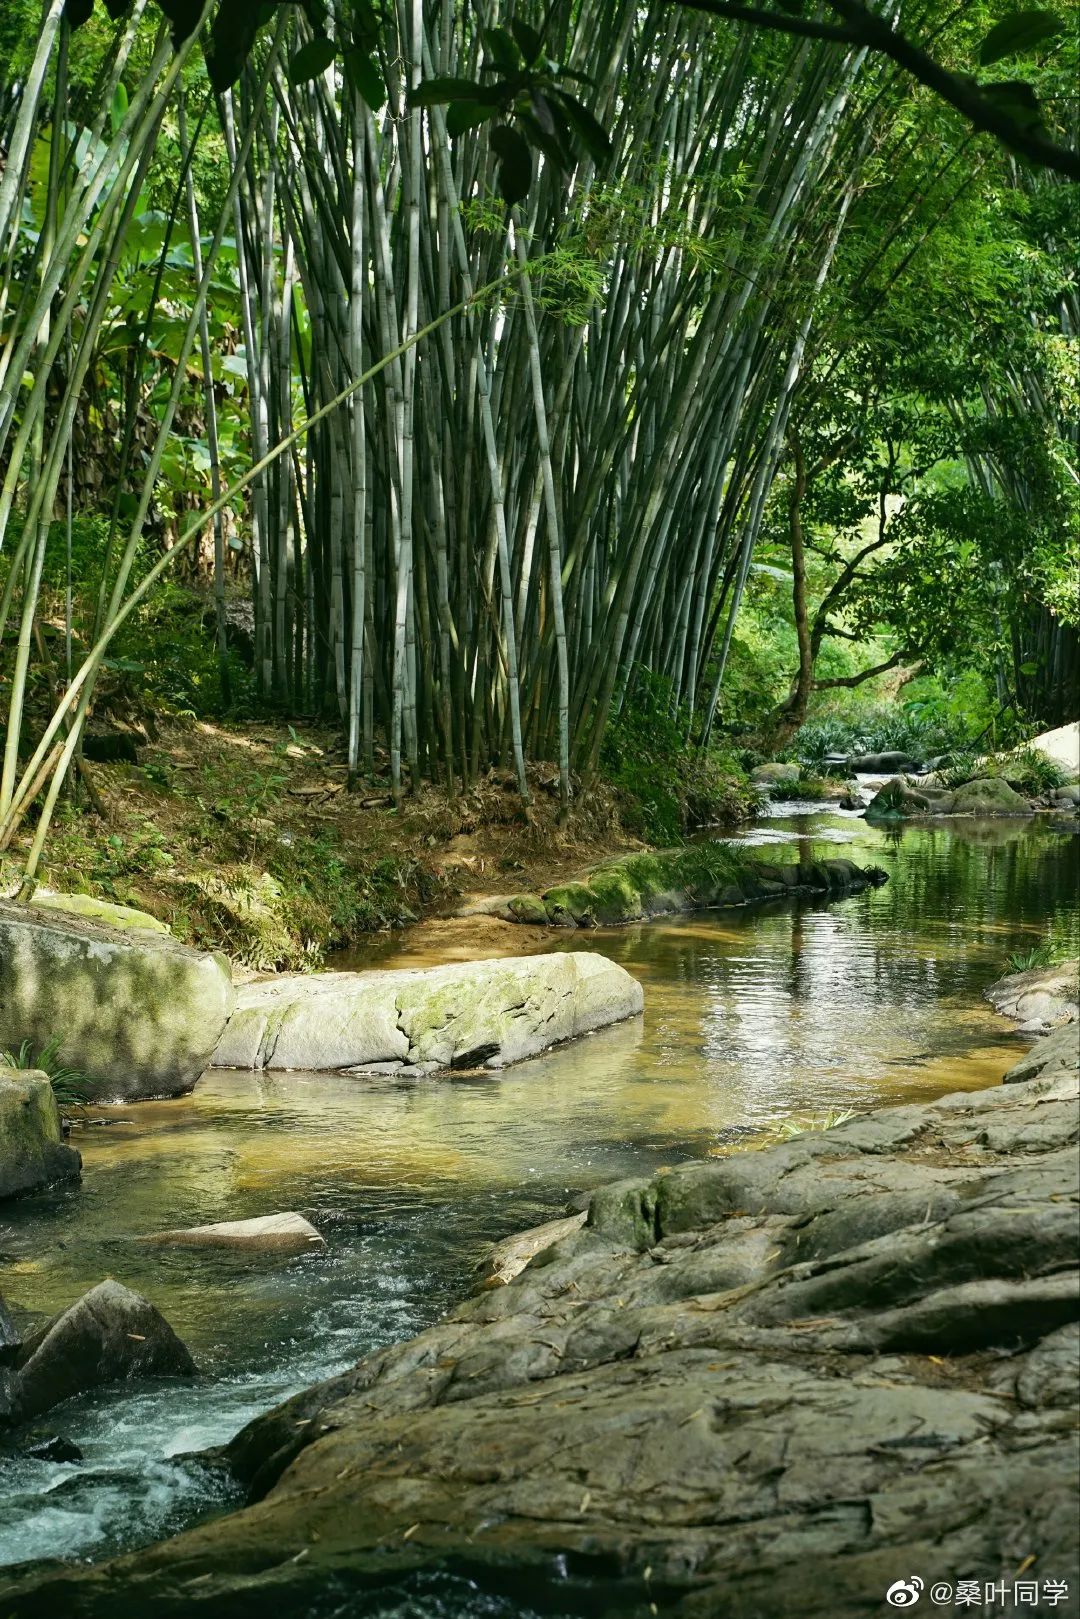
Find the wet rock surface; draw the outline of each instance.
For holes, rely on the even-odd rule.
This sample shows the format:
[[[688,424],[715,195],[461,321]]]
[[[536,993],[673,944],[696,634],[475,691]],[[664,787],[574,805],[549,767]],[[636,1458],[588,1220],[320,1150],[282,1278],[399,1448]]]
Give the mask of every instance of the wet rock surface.
[[[153,1245],[241,1249],[251,1252],[272,1252],[292,1254],[326,1248],[325,1240],[314,1226],[302,1215],[291,1211],[236,1221],[221,1222],[183,1229],[173,1229],[148,1235],[141,1240]]]
[[[501,1066],[533,1056],[550,1047],[642,1012],[642,987],[623,967],[597,954],[581,952],[504,958],[423,969],[285,976],[246,985],[238,993],[238,1007],[212,1057],[215,1066],[278,1070],[346,1070],[357,1073],[422,1075],[444,1070]]]
[[[898,777],[882,785],[868,805],[865,814],[868,821],[919,819],[936,816],[956,816],[978,818],[1004,816],[1023,817],[1034,813],[1032,805],[999,777],[971,780],[953,791],[924,782],[916,784]]]
[[[38,1569],[10,1585],[6,1615],[256,1615],[363,1614],[369,1593],[418,1569],[447,1568],[555,1611],[634,1619],[668,1611],[685,1619],[849,1619],[884,1610],[884,1592],[897,1578],[1007,1580],[1028,1564],[1076,1589],[1077,1080],[1051,1039],[1029,1056],[1026,1082],[868,1113],[824,1133],[607,1187],[592,1196],[586,1227],[539,1253],[512,1283],[466,1302],[434,1328],[291,1400],[242,1431],[223,1457],[249,1490],[249,1506],[164,1543],[91,1569]]]
[[[110,1279],[91,1289],[86,1295],[21,1342],[0,1374],[0,1426],[26,1422],[68,1399],[105,1383],[138,1378],[194,1374],[195,1367],[188,1350],[157,1309],[139,1294]]]

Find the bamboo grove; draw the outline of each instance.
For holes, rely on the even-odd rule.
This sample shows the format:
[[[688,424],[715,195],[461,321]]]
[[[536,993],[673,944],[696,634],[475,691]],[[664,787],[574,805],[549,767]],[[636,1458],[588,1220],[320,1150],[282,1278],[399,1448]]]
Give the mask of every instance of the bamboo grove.
[[[889,84],[857,48],[715,24],[666,4],[519,0],[512,15],[574,79],[612,144],[607,162],[582,145],[569,172],[538,154],[525,195],[508,205],[498,187],[500,152],[483,115],[472,123],[421,90],[430,80],[482,76],[499,16],[439,0],[392,0],[359,72],[320,56],[309,9],[277,7],[232,87],[213,90],[200,56],[211,0],[178,46],[156,6],[141,0],[119,11],[90,85],[71,72],[77,41],[61,0],[45,0],[33,62],[0,103],[5,163],[0,184],[0,544],[8,554],[0,622],[12,658],[0,800],[0,847],[43,792],[31,878],[113,635],[179,553],[209,536],[223,679],[236,546],[253,605],[255,677],[260,697],[284,711],[337,714],[354,779],[386,748],[396,797],[426,776],[463,786],[495,762],[512,768],[527,799],[526,760],[554,761],[565,808],[575,773],[594,769],[606,724],[641,667],[664,676],[698,739],[714,724],[738,612],[822,298],[889,95]],[[120,465],[89,629],[76,648],[69,614],[62,649],[44,644],[38,609],[47,547],[71,543],[74,424],[102,342],[117,329],[116,276],[144,217],[145,193],[165,138],[177,153],[142,304],[122,311],[129,356],[116,418]],[[142,542],[179,416],[196,404],[209,462],[208,499],[149,573]],[[240,331],[230,360],[241,391],[250,470],[228,487],[220,444],[221,364],[209,318],[224,281],[235,293]],[[189,294],[167,362],[155,341],[155,311],[168,302],[177,241],[190,244]],[[25,686],[32,656],[48,662],[56,710],[41,736],[24,735]],[[221,155],[212,206],[194,178],[208,148]],[[320,24],[333,44],[353,12],[331,7]]]

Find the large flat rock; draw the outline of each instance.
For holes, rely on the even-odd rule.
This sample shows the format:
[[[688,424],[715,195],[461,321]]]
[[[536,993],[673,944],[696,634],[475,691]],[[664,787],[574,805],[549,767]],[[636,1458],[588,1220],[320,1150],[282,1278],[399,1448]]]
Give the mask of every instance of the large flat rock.
[[[280,1070],[432,1071],[480,1066],[501,1067],[642,1011],[642,986],[620,966],[591,951],[496,959],[417,970],[284,976],[243,986],[238,993],[238,1005],[212,1058],[215,1066]]]
[[[0,903],[0,1049],[18,1049],[26,1040],[35,1054],[59,1038],[63,1064],[88,1076],[97,1100],[128,1100],[175,1095],[190,1090],[205,1069],[234,1004],[231,976],[221,958],[191,950],[168,935],[141,928],[116,929],[60,911]]]
[[[1077,1074],[1049,1068],[1032,1081],[869,1113],[828,1131],[604,1188],[592,1198],[586,1227],[543,1249],[509,1285],[478,1295],[412,1341],[379,1352],[258,1419],[234,1440],[223,1457],[249,1493],[247,1507],[94,1569],[33,1569],[7,1594],[5,1619],[64,1614],[74,1619],[182,1619],[273,1611],[279,1619],[382,1610],[388,1584],[443,1568],[536,1609],[614,1619],[860,1619],[887,1610],[884,1593],[900,1578],[1011,1583],[1023,1565],[1076,1591],[1077,1181]]]
[[[81,1164],[80,1154],[62,1142],[59,1112],[50,1081],[44,1073],[0,1067],[0,1198],[35,1191],[54,1183],[79,1178]]]

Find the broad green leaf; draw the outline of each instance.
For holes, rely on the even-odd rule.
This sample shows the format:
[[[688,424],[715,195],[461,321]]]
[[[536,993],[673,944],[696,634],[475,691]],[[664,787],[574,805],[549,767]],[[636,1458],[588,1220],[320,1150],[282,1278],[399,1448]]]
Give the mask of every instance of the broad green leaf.
[[[1030,677],[1037,673],[1038,667],[1037,663],[1029,661],[1024,663],[1019,666],[1019,674]]]
[[[471,80],[458,77],[444,76],[433,76],[408,93],[409,106],[429,106],[461,101],[479,101],[487,103],[495,101],[491,91]]]
[[[981,65],[987,66],[1005,57],[1030,50],[1047,39],[1056,37],[1063,32],[1063,24],[1056,14],[1044,9],[1029,9],[1012,13],[996,24],[985,37],[980,48],[979,59]]]
[[[352,48],[346,52],[344,59],[345,76],[353,90],[358,94],[371,110],[378,110],[386,101],[386,89],[378,66],[371,56],[358,48]]]
[[[507,29],[499,26],[482,30],[482,37],[487,51],[500,71],[505,74],[514,74],[519,73],[522,65],[521,54],[515,41]]]
[[[114,92],[110,109],[110,117],[112,128],[114,133],[119,130],[127,113],[129,101],[126,88],[121,80],[117,85]]]
[[[515,18],[510,20],[509,28],[526,64],[534,64],[540,56],[542,51],[542,40],[540,34],[528,24]]]
[[[981,93],[1015,121],[1021,129],[1034,132],[1042,127],[1042,117],[1036,94],[1031,85],[1022,81],[1010,81],[981,86]]]
[[[450,107],[446,115],[446,131],[453,136],[459,135],[468,129],[479,125],[495,116],[497,110],[494,105],[486,104],[474,100],[457,102]]]
[[[524,130],[531,144],[541,151],[558,170],[565,171],[573,168],[573,161],[569,156],[565,146],[554,131],[547,132],[532,114],[524,111],[518,111],[516,120]]]
[[[290,60],[288,70],[290,81],[294,83],[300,83],[314,78],[325,71],[335,59],[335,48],[332,41],[325,37],[318,37],[305,44]]]
[[[491,133],[491,144],[500,159],[498,180],[500,192],[508,204],[512,205],[523,200],[528,193],[533,173],[532,155],[528,144],[522,135],[507,125],[499,125]]]
[[[611,142],[606,132],[589,109],[575,97],[563,90],[554,90],[553,94],[562,106],[571,125],[587,151],[598,166],[605,164],[611,156]]]

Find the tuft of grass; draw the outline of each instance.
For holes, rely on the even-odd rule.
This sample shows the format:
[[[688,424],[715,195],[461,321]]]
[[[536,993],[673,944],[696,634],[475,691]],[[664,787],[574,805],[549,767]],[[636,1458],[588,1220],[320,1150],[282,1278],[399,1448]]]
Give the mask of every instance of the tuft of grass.
[[[49,1079],[58,1106],[72,1110],[80,1109],[88,1102],[95,1088],[91,1077],[64,1064],[60,1057],[61,1037],[53,1037],[35,1056],[30,1039],[23,1040],[17,1052],[0,1052],[0,1064],[16,1070],[44,1072]]]
[[[1048,967],[1054,964],[1056,958],[1053,948],[1048,941],[1043,941],[1024,951],[1015,951],[1008,954],[1005,959],[1009,973],[1026,971],[1041,967]]]
[[[829,1112],[821,1116],[787,1120],[780,1126],[777,1133],[781,1139],[791,1139],[807,1133],[815,1133],[831,1129],[856,1117],[856,1110],[851,1108]]]

